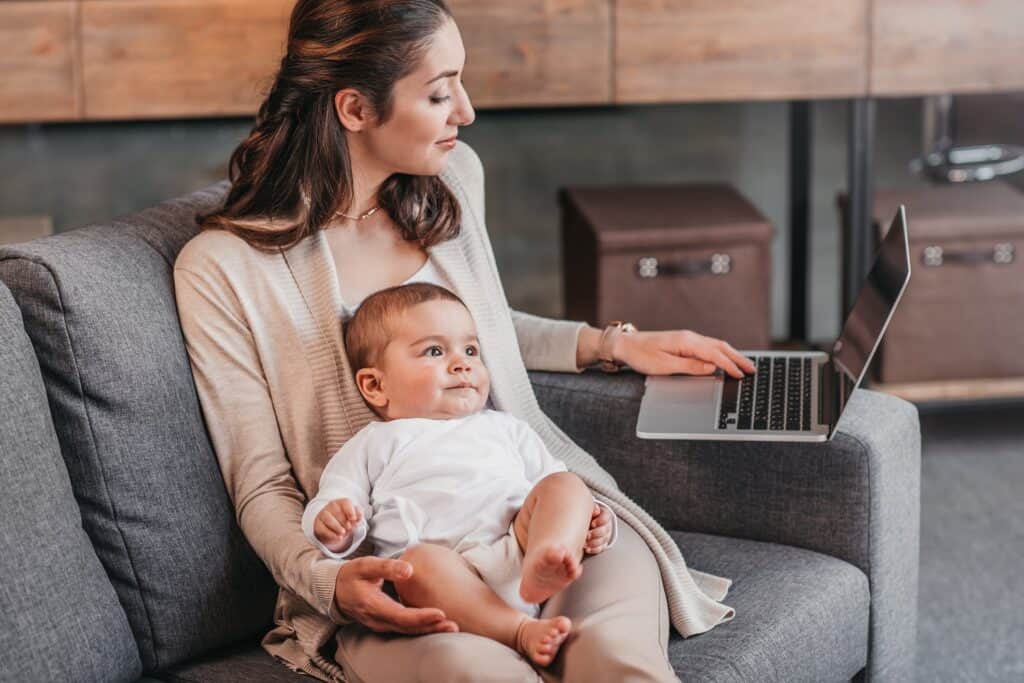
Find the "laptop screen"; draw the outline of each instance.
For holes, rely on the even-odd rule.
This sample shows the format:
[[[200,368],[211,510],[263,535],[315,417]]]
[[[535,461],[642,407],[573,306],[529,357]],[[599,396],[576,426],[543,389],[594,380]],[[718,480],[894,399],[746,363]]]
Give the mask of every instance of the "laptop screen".
[[[844,406],[850,394],[858,386],[883,334],[892,313],[909,279],[910,273],[910,261],[905,210],[901,205],[876,254],[871,270],[862,285],[856,300],[833,347],[832,358],[837,367],[847,375],[840,404]]]

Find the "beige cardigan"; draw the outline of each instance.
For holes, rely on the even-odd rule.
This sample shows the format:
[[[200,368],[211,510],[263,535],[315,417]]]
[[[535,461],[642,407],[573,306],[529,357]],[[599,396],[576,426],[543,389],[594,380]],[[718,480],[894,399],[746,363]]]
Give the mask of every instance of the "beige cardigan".
[[[300,524],[305,502],[316,494],[320,475],[330,456],[374,416],[358,393],[343,347],[340,296],[333,258],[321,231],[285,252],[262,253],[226,231],[204,231],[187,243],[175,262],[174,275],[179,315],[206,424],[242,531],[281,587],[275,613],[276,628],[263,639],[265,649],[291,667],[326,681],[344,679],[339,665],[320,654],[340,624],[348,622],[333,602],[334,582],[341,562],[326,558],[305,539]],[[596,495],[648,543],[661,568],[673,625],[684,636],[701,633],[734,616],[732,610],[721,603],[730,581],[688,569],[675,543],[662,527],[618,489],[615,482],[590,455],[573,443],[539,408],[526,372],[527,368],[574,372],[577,340],[582,323],[552,320],[512,311],[508,306],[484,224],[484,177],[479,157],[466,144],[458,143],[441,177],[460,201],[463,216],[460,236],[427,250],[472,313],[490,374],[494,406],[530,423],[553,454],[584,479]]]

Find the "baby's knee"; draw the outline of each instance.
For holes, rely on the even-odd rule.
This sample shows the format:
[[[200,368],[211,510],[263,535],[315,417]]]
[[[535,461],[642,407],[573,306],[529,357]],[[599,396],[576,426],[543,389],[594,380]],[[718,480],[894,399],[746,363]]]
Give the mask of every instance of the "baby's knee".
[[[450,560],[450,555],[455,552],[450,549],[440,545],[429,543],[420,543],[406,549],[398,559],[412,564],[414,570],[412,579],[416,576],[417,570],[426,570]]]
[[[590,494],[589,488],[578,475],[572,472],[557,472],[549,475],[540,481],[537,485],[538,488],[545,489],[554,489],[562,493],[583,493]]]
[[[398,559],[409,563],[413,568],[412,575],[407,578],[393,580],[396,591],[401,599],[410,604],[418,602],[440,568],[450,558],[446,556],[454,551],[439,545],[426,543],[422,543],[406,549]]]

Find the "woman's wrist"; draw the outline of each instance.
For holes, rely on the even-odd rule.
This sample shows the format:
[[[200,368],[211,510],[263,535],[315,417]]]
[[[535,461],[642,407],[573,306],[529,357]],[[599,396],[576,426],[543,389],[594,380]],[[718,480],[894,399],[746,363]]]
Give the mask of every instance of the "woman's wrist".
[[[577,340],[577,345],[576,362],[577,368],[582,369],[590,366],[598,362],[598,351],[602,330],[592,327],[588,325],[584,325],[580,330]]]

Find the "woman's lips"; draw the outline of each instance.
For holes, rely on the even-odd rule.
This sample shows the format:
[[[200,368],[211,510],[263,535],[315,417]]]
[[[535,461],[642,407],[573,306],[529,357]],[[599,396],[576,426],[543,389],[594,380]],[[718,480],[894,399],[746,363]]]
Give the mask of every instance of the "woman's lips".
[[[454,148],[456,144],[457,137],[453,137],[448,139],[440,141],[436,143],[440,146],[450,149]]]

